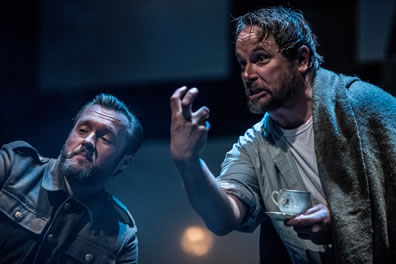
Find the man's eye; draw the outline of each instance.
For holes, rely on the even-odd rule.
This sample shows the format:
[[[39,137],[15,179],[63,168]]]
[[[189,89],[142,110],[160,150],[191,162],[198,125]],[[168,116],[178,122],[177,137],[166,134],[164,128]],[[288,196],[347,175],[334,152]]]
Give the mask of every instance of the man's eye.
[[[88,131],[87,130],[83,128],[79,128],[78,131],[80,134],[86,134]]]
[[[110,144],[111,142],[111,141],[108,137],[104,136],[102,136],[101,139],[106,143]]]
[[[269,57],[264,55],[259,55],[257,58],[257,62],[266,62],[267,61]]]

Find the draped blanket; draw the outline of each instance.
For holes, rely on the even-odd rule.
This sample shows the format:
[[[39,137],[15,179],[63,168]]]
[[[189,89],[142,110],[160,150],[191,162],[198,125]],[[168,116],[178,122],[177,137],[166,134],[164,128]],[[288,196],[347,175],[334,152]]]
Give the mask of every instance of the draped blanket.
[[[396,99],[376,86],[362,81],[357,78],[339,75],[321,68],[316,74],[313,90],[313,119],[315,138],[315,149],[320,177],[332,217],[332,230],[336,263],[396,263]]]

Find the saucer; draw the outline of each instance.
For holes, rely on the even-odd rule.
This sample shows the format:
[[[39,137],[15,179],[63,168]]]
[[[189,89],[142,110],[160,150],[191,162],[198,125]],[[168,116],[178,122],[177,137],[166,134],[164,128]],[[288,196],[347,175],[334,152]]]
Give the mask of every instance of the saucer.
[[[276,220],[283,221],[291,219],[297,216],[298,215],[293,215],[280,212],[265,212],[271,219]]]

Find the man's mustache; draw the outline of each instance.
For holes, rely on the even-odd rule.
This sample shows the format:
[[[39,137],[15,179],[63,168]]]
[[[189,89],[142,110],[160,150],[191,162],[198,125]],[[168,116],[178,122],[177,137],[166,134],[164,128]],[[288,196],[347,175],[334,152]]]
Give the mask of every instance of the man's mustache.
[[[94,151],[90,150],[82,145],[76,149],[72,151],[67,154],[68,158],[72,158],[72,157],[77,155],[82,154],[91,162],[93,161],[93,152]]]

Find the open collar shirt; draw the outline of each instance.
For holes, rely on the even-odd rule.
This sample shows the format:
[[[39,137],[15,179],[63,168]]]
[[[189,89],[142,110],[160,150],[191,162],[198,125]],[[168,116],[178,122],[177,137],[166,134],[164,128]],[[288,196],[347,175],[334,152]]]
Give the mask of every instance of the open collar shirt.
[[[268,244],[272,241],[265,242],[265,227],[272,228],[271,223],[282,241],[293,263],[331,263],[333,259],[331,245],[315,245],[309,240],[300,239],[294,229],[278,219],[270,219],[263,213],[266,211],[274,212],[279,210],[271,199],[271,195],[274,190],[289,189],[307,191],[294,159],[289,149],[288,145],[279,128],[272,120],[267,113],[261,122],[255,125],[239,138],[238,142],[234,144],[232,149],[228,152],[222,165],[222,170],[220,175],[217,179],[220,186],[228,193],[237,197],[248,206],[248,213],[242,224],[238,228],[239,231],[250,232],[254,231],[257,226],[261,224],[262,232],[261,243]],[[313,205],[318,199],[314,197],[311,197]],[[263,253],[260,254],[270,256],[271,252]],[[261,251],[266,249],[261,246]],[[271,260],[276,262],[276,259]]]

